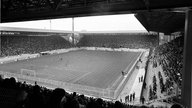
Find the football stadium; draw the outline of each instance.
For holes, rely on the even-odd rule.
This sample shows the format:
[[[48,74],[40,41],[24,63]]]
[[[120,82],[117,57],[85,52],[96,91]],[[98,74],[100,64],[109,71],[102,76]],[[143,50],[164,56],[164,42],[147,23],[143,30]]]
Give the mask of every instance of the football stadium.
[[[99,46],[97,45],[102,44],[101,40],[105,40],[107,42],[102,42],[109,46],[113,43],[108,41],[109,38],[114,41],[117,41],[121,42],[121,40],[124,40],[128,34],[124,34],[123,36],[119,36],[117,40],[117,36],[110,36],[111,34],[102,37],[103,33],[93,37],[86,34],[84,37],[82,37],[77,45],[79,47],[72,46],[72,48],[68,48],[52,51],[41,52],[38,54],[32,54],[33,56],[28,55],[24,56],[20,55],[20,58],[13,58],[12,60],[4,61],[2,59],[1,70],[2,74],[6,72],[8,76],[16,75],[18,79],[24,81],[28,80],[32,84],[36,82],[39,84],[45,85],[48,87],[59,87],[63,86],[67,91],[82,93],[87,95],[109,99],[117,99],[124,86],[141,58],[142,55],[147,52],[147,50],[141,49],[136,49],[118,48],[118,45],[116,45],[112,48]],[[52,38],[51,42],[56,42],[49,45],[55,44],[54,45],[58,44],[58,39],[63,45],[64,43],[63,47],[69,47],[65,45],[70,45],[70,42],[66,41],[66,39],[61,37],[60,36],[57,40],[55,36],[45,37],[48,42],[50,37]],[[2,47],[7,46],[4,40],[12,41],[13,36],[9,35],[2,35]],[[19,36],[15,38],[23,38],[26,42],[33,39],[41,41],[39,37]],[[22,49],[25,50],[24,45],[20,45],[20,41],[18,39],[18,43],[14,43],[13,46],[17,45],[21,47],[12,48],[10,49],[15,49],[16,53],[18,53],[18,49]],[[141,39],[139,35],[135,35],[132,39],[138,40],[139,43]],[[156,43],[152,41],[158,39],[154,35],[149,44]],[[7,48],[4,49],[1,53],[6,55]],[[45,42],[41,45],[43,46],[50,43]],[[149,41],[147,37],[151,37],[146,34],[146,41]],[[141,42],[145,43],[143,38]],[[88,38],[89,42],[85,42]],[[89,41],[94,45],[90,45]],[[120,45],[125,47],[119,43],[115,43]],[[125,45],[131,44],[130,42]],[[46,47],[50,47],[48,44]],[[23,53],[21,50],[21,55]],[[10,51],[11,52],[14,54],[14,52]],[[92,47],[97,46],[99,47]],[[36,50],[36,48],[33,49]],[[96,41],[92,42],[91,41]]]
[[[42,108],[46,107],[51,108],[191,108],[192,93],[191,86],[192,55],[191,50],[192,30],[192,2],[185,0],[182,2],[179,0],[155,0],[153,1],[147,0],[140,1],[122,0],[28,0],[24,1],[2,0],[0,3],[1,7],[0,24],[0,108]],[[19,24],[24,26],[14,26]]]

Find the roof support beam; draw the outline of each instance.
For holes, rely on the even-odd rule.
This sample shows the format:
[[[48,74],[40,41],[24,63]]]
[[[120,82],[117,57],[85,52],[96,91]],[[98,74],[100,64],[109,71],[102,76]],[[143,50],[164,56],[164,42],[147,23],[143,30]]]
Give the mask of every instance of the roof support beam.
[[[192,50],[191,45],[192,47],[192,41],[191,43],[192,39],[192,10],[188,10],[186,13],[185,26],[184,48],[184,62],[182,78],[182,103],[185,107],[186,108],[192,108]]]
[[[57,3],[56,6],[55,10],[58,10],[61,5],[63,1],[64,0],[59,0],[60,1],[55,3]],[[56,0],[56,1],[57,1],[57,0]]]

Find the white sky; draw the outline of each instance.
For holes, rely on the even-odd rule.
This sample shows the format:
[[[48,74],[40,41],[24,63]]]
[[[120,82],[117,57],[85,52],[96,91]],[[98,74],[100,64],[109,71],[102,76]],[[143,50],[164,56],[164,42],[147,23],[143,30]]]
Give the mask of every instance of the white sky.
[[[75,31],[80,31],[84,30],[89,31],[115,31],[134,30],[142,30],[147,31],[135,17],[133,14],[125,14],[123,15],[115,15],[99,16],[81,17],[77,17],[74,19],[75,25]],[[1,23],[0,26],[9,27],[35,28],[44,29],[51,29],[49,28],[56,30],[72,30],[72,19],[70,18],[61,18],[63,19],[59,19],[45,20],[32,21],[24,22],[4,23]],[[51,21],[51,25],[50,23]]]

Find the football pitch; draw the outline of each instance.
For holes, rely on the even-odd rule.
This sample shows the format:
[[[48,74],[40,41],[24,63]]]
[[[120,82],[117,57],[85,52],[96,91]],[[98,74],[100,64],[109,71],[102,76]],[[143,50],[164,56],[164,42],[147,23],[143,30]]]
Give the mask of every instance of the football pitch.
[[[140,56],[141,52],[131,52],[109,51],[100,51],[82,50],[78,50],[76,51],[72,51],[65,53],[49,55],[31,59],[19,61],[3,64],[0,65],[0,71],[7,72],[24,75],[26,74],[30,74],[34,77],[53,80],[67,83],[68,84],[81,85],[81,87],[86,87],[86,89],[90,89],[87,87],[94,88],[98,88],[98,90],[116,90],[118,86],[121,82],[124,77],[122,75],[122,71],[127,72],[129,72],[130,68],[131,68],[138,58]],[[70,89],[69,90],[74,92],[76,90],[70,90],[73,88],[67,88],[67,86],[66,85],[66,89]],[[80,92],[86,94],[86,90],[84,91],[82,90],[78,92]],[[25,73],[26,70],[28,70],[28,73]],[[88,94],[91,95],[91,93]],[[64,88],[65,90],[65,85]]]

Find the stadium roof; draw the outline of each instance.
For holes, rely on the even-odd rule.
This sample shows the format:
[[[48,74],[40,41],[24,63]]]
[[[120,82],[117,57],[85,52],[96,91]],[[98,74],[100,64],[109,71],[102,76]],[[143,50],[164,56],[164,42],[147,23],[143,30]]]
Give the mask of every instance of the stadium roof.
[[[176,26],[180,26],[183,27],[183,15],[177,14],[171,14],[160,13],[163,12],[183,12],[188,9],[192,9],[192,0],[1,0],[1,22],[12,22],[25,21],[45,19],[53,19],[58,18],[77,17],[83,16],[100,15],[108,15],[119,14],[138,13],[137,17],[141,23],[145,26],[148,31],[171,32],[176,31],[181,29]],[[179,24],[173,26],[174,22],[176,22],[179,21]],[[166,21],[170,21],[172,22],[166,23]],[[171,28],[168,31],[167,28]],[[174,17],[178,17],[179,18],[174,18]],[[157,12],[160,11],[162,12]],[[162,23],[157,23],[160,22]]]
[[[60,30],[55,30],[41,29],[27,28],[12,27],[11,27],[0,27],[0,31],[12,31],[25,32],[33,32],[46,33],[72,33],[72,31]]]
[[[29,32],[44,33],[73,33],[72,31],[62,30],[56,30],[42,29],[27,28],[15,27],[0,27],[0,31],[8,31],[12,32],[10,31],[21,32]],[[73,31],[76,33],[89,33],[87,34],[92,33],[149,33],[143,30],[121,30],[119,31]]]
[[[4,22],[25,21],[40,19],[60,18],[71,17],[85,16],[94,15],[104,15],[113,14],[132,13],[144,11],[149,10],[159,10],[163,9],[168,10],[177,10],[178,8],[182,8],[191,7],[192,5],[192,1],[190,0],[1,0],[1,9],[0,7],[2,14],[1,21]]]
[[[149,12],[137,13],[135,16],[145,28],[149,31],[153,31],[166,33],[168,34],[179,31],[184,31],[185,19],[185,13],[179,12],[161,12],[157,11],[159,12]]]
[[[149,33],[147,31],[143,30],[122,30],[116,31],[118,30],[114,31],[116,30],[112,31],[79,31],[79,33],[86,33],[84,34],[89,33],[87,34],[92,33],[134,33],[132,34],[137,33]]]

